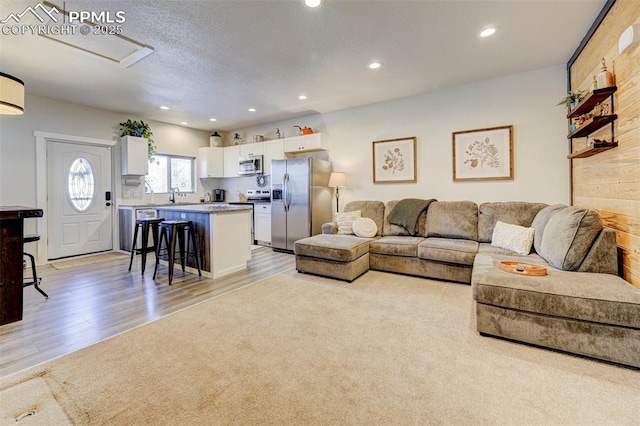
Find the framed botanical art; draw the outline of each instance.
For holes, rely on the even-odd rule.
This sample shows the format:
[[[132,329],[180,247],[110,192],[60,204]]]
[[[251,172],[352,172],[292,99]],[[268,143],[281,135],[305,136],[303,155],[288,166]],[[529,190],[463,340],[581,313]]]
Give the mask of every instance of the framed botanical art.
[[[489,128],[456,132],[452,133],[453,155],[453,181],[478,180],[512,180],[514,176],[513,159],[513,126],[502,126]]]
[[[411,183],[417,181],[416,172],[416,137],[373,141],[373,183]]]

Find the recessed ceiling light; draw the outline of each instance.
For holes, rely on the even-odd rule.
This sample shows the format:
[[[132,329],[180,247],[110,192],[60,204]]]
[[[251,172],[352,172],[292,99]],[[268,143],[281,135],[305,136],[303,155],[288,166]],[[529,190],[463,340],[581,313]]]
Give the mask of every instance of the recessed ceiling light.
[[[170,108],[166,106],[161,106],[160,109],[165,110],[169,110]]]
[[[367,66],[371,69],[378,69],[380,68],[382,64],[379,62],[376,61],[372,62]]]
[[[256,109],[254,108],[249,108],[248,111],[251,112],[256,112]]]
[[[181,122],[182,125],[188,125],[188,122],[183,122],[185,121]]]
[[[322,0],[304,0],[304,4],[308,7],[312,8],[316,8],[322,5]]]
[[[492,27],[489,27],[483,30],[479,33],[479,37],[486,38],[484,37],[488,37],[496,33],[496,28]]]
[[[210,118],[209,121],[210,121],[214,122],[218,120],[215,118]]]
[[[298,99],[301,100],[306,100],[307,98],[307,96],[305,95],[302,95],[298,96]]]

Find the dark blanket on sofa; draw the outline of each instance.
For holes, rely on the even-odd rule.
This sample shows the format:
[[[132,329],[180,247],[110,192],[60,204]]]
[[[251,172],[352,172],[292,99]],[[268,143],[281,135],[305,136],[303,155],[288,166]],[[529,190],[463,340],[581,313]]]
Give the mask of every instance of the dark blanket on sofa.
[[[435,199],[427,199],[429,200],[408,198],[409,199],[403,199],[398,202],[389,213],[388,218],[390,223],[404,227],[412,236],[415,235],[418,220],[421,213],[426,210],[431,202],[436,201]]]

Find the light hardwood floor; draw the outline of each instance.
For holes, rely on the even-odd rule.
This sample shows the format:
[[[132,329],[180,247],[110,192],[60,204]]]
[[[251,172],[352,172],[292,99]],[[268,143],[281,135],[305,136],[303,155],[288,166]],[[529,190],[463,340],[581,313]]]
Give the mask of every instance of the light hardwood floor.
[[[120,259],[57,270],[50,266],[38,267],[38,274],[43,278],[41,288],[50,295],[47,300],[32,287],[24,288],[24,308],[22,321],[0,326],[0,378],[5,376],[77,350],[216,296],[251,284],[285,270],[293,268],[295,261],[293,255],[275,252],[265,247],[253,251],[247,269],[215,280],[183,272],[177,266],[171,287],[167,283],[166,267],[159,266],[157,280],[152,280],[154,262],[150,254],[144,276],[140,275],[140,257],[136,257],[132,271],[128,272],[129,256],[124,256]]]

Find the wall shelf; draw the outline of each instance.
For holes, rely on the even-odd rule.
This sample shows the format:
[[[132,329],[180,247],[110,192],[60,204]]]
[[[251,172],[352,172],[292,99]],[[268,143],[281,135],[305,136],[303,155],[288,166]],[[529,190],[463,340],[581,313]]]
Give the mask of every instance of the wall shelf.
[[[579,158],[584,158],[589,157],[604,151],[614,148],[618,146],[617,142],[608,143],[596,143],[583,149],[577,151],[572,153],[567,156],[568,159]]]
[[[587,95],[567,116],[568,119],[575,118],[590,111],[597,105],[603,101],[617,91],[617,86],[610,87],[601,89],[596,89]]]
[[[570,139],[576,138],[585,137],[597,130],[614,121],[617,119],[617,115],[613,114],[612,115],[598,116],[593,117],[585,122],[584,124],[577,129],[569,134],[568,134],[567,138]]]

